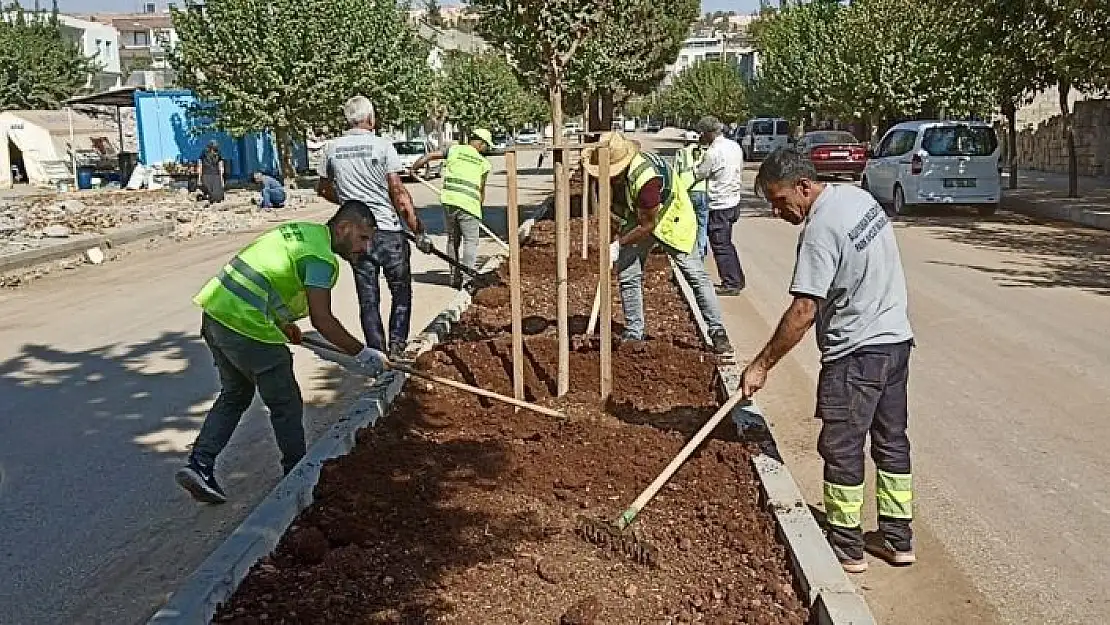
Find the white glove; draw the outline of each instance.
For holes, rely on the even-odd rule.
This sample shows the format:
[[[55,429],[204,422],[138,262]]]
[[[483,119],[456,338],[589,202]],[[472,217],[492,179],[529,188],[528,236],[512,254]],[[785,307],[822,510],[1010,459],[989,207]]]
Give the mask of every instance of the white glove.
[[[384,356],[380,351],[365,346],[354,358],[362,368],[372,375],[380,374],[385,368],[385,361]]]
[[[617,241],[613,241],[610,246],[610,257],[611,265],[615,265],[620,252],[620,244],[619,240]]]
[[[434,246],[431,238],[426,234],[421,234],[416,238],[415,244],[418,250],[426,254],[432,253]]]

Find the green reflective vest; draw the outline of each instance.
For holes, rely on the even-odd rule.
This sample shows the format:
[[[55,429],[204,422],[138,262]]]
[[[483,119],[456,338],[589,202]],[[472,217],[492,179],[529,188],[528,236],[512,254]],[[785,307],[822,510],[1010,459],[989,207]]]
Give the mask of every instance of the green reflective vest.
[[[688,191],[707,192],[707,180],[702,180],[694,184],[695,178],[694,171],[701,162],[706,152],[705,148],[698,144],[692,144],[681,149],[676,153],[675,164],[676,175]]]
[[[309,312],[306,289],[303,282],[304,260],[311,258],[328,263],[333,269],[332,288],[338,278],[339,268],[337,258],[331,247],[331,236],[327,225],[304,222],[288,222],[262,235],[232,258],[215,277],[210,280],[192,300],[223,325],[243,335],[264,343],[279,344],[288,341],[280,327],[307,316]]]
[[[636,221],[636,209],[639,193],[647,182],[656,177],[663,178],[663,203],[659,210],[653,234],[659,241],[683,253],[689,254],[693,251],[697,235],[697,224],[696,215],[687,190],[676,181],[672,169],[664,159],[655,154],[641,151],[634,156],[626,171],[626,186],[627,212],[625,216],[617,215],[623,225],[634,225]]]
[[[449,149],[444,169],[444,182],[439,201],[445,206],[454,206],[482,219],[482,186],[483,178],[491,169],[490,163],[474,148],[467,144],[453,146]]]

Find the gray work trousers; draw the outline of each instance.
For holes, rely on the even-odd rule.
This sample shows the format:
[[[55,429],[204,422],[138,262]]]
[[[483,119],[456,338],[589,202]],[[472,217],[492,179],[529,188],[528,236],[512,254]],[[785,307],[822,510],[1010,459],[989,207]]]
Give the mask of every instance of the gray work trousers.
[[[476,270],[480,230],[479,226],[481,219],[457,207],[451,206],[445,206],[445,219],[448,236],[448,255],[455,261],[472,270]],[[471,281],[471,277],[465,274],[456,267],[451,267],[451,285],[456,289],[461,288]]]
[[[303,405],[300,390],[294,375],[292,356],[286,345],[265,343],[244,336],[226,327],[205,313],[202,318],[201,335],[212,353],[221,383],[221,391],[208,413],[194,444],[191,456],[201,467],[212,468],[217,456],[226,446],[244,413],[249,407],[257,390],[270,412],[270,419],[282,457],[281,463],[285,473],[289,472],[305,454],[306,446],[303,425]]]

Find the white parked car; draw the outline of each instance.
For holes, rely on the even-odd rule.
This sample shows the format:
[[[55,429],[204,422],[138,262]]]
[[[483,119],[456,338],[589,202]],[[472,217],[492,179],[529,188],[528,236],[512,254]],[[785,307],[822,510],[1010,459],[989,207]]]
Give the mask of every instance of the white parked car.
[[[754,118],[747,122],[743,141],[741,145],[744,152],[745,160],[752,160],[766,156],[777,149],[791,146],[790,123],[782,118]]]
[[[423,140],[409,140],[407,141],[395,141],[394,146],[397,151],[401,161],[402,166],[407,170],[421,157],[427,153],[427,146]],[[425,179],[435,178],[440,176],[442,171],[442,161],[436,161],[425,165],[423,172],[415,172]]]
[[[532,145],[538,143],[540,139],[539,133],[534,130],[524,130],[517,134],[515,141],[516,144],[521,145]]]
[[[686,141],[698,141],[700,137],[700,133],[694,130],[685,130],[682,138]]]
[[[911,207],[928,204],[958,204],[975,206],[981,215],[990,215],[996,211],[1001,198],[1000,145],[993,127],[983,122],[937,121],[915,121],[897,124],[884,135],[864,169],[861,186],[870,191],[879,202],[893,206],[894,213],[901,214]]]

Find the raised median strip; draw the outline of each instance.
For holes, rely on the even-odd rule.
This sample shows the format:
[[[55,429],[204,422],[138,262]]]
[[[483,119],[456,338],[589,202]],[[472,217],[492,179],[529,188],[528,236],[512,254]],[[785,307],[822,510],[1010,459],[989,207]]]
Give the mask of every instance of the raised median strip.
[[[1019,189],[1019,190],[1003,190],[1002,206],[1012,211],[1037,217],[1066,221],[1097,229],[1110,230],[1110,201],[1094,201],[1082,198],[1069,198],[1047,195],[1043,192]]]
[[[101,234],[76,235],[46,246],[0,255],[0,273],[15,271],[81,254],[88,249],[117,246],[149,238],[170,235],[174,229],[174,223],[170,221],[160,221],[111,229]]]

